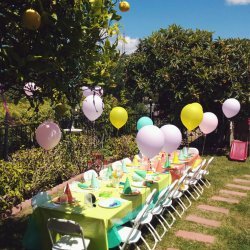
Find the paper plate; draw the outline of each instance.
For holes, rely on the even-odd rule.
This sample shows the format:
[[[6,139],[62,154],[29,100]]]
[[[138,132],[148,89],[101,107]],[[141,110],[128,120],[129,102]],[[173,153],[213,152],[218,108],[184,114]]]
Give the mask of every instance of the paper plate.
[[[141,188],[146,187],[145,184],[145,182],[143,181],[139,181],[141,182],[132,182],[132,186]]]
[[[141,194],[140,190],[136,189],[132,189],[132,193],[126,194],[123,193],[123,190],[120,191],[120,194],[126,196],[136,196]]]
[[[121,206],[121,201],[118,200],[114,198],[109,198],[111,199],[106,199],[99,201],[98,205],[101,207],[106,208],[116,208]]]
[[[73,201],[69,203],[68,201],[62,202],[59,201],[59,197],[56,197],[53,199],[52,200],[53,203],[62,205],[65,204],[70,204],[68,205],[73,204],[74,204],[78,202],[74,197],[73,200]]]

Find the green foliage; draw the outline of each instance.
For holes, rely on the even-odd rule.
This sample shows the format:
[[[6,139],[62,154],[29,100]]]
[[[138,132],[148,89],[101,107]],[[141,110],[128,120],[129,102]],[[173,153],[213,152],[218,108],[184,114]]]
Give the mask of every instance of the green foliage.
[[[131,135],[126,135],[119,137],[115,137],[108,139],[105,143],[103,150],[103,152],[106,157],[111,156],[113,160],[118,160],[122,159],[126,157],[130,157],[138,153],[138,150],[137,145],[135,139],[135,137]]]
[[[250,41],[246,39],[229,39],[225,40],[219,39],[215,41],[212,40],[212,33],[207,31],[184,29],[176,25],[172,25],[167,29],[162,29],[154,33],[150,36],[140,41],[137,52],[126,58],[126,87],[128,95],[133,97],[131,100],[131,106],[134,99],[141,100],[147,96],[149,96],[160,104],[160,108],[171,122],[177,122],[182,107],[188,103],[193,102],[197,102],[201,103],[205,111],[211,111],[220,114],[218,108],[226,98],[235,97],[240,101],[244,110],[248,98],[246,93],[248,81],[248,70],[250,54]]]
[[[33,82],[41,89],[35,92],[33,98],[28,98],[32,106],[42,102],[46,96],[53,99],[54,90],[67,97],[70,106],[74,108],[81,98],[80,86],[89,85],[91,86],[109,84],[113,76],[109,74],[115,66],[119,53],[115,50],[117,43],[111,44],[108,39],[111,35],[115,35],[119,33],[118,24],[116,23],[121,17],[116,14],[115,3],[111,0],[81,0],[69,1],[65,0],[57,1],[43,0],[45,1],[33,0],[16,1],[0,1],[1,40],[0,57],[2,62],[1,73],[1,84],[3,84],[4,90],[10,92],[12,97],[17,101],[24,95],[23,87],[26,82]],[[38,30],[29,30],[23,26],[22,17],[25,11],[30,8],[35,9],[41,16],[41,25]]]

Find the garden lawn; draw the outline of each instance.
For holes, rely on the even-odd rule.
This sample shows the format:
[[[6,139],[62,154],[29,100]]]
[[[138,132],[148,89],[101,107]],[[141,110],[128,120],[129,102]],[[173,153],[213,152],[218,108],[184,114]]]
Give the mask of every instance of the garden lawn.
[[[156,247],[157,250],[167,250],[167,248],[176,248],[182,250],[190,249],[195,250],[214,249],[227,250],[231,250],[235,249],[240,250],[250,250],[250,191],[237,190],[226,188],[226,184],[233,183],[233,179],[237,177],[243,179],[243,175],[250,175],[250,161],[242,162],[229,161],[225,156],[217,156],[211,164],[209,179],[212,185],[209,189],[204,187],[204,192],[198,201],[193,201],[192,205],[180,220],[179,217],[176,222],[170,230],[166,234],[162,241]],[[0,249],[21,249],[21,243],[27,224],[27,214],[31,211],[24,211],[17,217],[0,222]],[[175,236],[175,233],[179,230],[183,230],[203,233],[215,236],[215,243],[210,245],[183,239]],[[222,189],[227,189],[242,192],[247,192],[247,197],[235,198],[240,200],[240,204],[229,204],[222,202],[211,201],[210,198],[215,195],[220,195],[218,191]],[[221,222],[221,226],[217,228],[207,227],[191,222],[185,220],[186,216],[192,214],[202,217],[217,220]],[[227,208],[230,210],[228,215],[200,210],[196,207],[200,204],[203,204]],[[151,243],[150,235],[145,231],[147,240]],[[157,224],[156,228],[159,232],[162,228]],[[242,185],[250,187],[250,184],[240,184]],[[140,247],[145,250],[143,243]],[[206,155],[205,158],[209,159],[211,157]]]

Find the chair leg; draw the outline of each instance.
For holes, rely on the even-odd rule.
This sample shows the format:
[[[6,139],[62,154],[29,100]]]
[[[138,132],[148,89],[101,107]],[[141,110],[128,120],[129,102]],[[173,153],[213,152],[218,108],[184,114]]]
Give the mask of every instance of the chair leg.
[[[170,215],[172,218],[172,219],[171,223],[167,222],[167,224],[169,227],[170,228],[171,228],[176,220],[176,219],[172,213],[166,208],[165,207],[161,214],[163,217],[163,215],[166,209],[169,215],[170,213]],[[165,220],[167,221],[166,218]]]
[[[185,212],[187,209],[187,207],[181,198],[181,197],[177,199],[180,201],[180,202],[182,206],[182,207],[184,210]]]
[[[148,250],[152,250],[142,235],[141,236],[142,241],[146,244],[144,245],[146,245]],[[139,249],[140,249],[140,248],[139,247]]]
[[[136,249],[140,250],[139,246],[134,243],[133,245],[137,248]]]
[[[160,235],[161,240],[166,233],[167,231],[167,229],[164,224],[162,220],[157,216],[159,215],[157,215],[155,216],[162,226],[164,231],[162,235]]]
[[[197,196],[197,200],[200,196],[200,193],[195,185],[192,185],[192,187]]]
[[[162,240],[161,239],[160,235],[158,233],[155,228],[150,224],[152,223],[148,223],[147,225],[146,223],[146,226],[151,233],[154,238],[158,241]]]
[[[202,194],[204,191],[204,189],[198,181],[197,183],[200,188]]]
[[[207,185],[208,189],[211,185],[212,184],[208,181],[209,180],[205,178],[205,180],[208,186]]]
[[[180,218],[182,218],[182,215],[176,210],[178,209],[173,208],[175,207],[171,205],[171,207],[176,213],[179,217]]]
[[[188,203],[187,207],[186,205],[187,209],[192,205],[192,203],[188,196],[184,193],[184,195],[186,198],[188,202]]]
[[[188,189],[187,191],[194,200],[198,200],[199,197],[195,197]]]
[[[202,189],[201,189],[198,187],[199,185],[198,181],[194,186],[199,193],[202,194],[203,193]]]

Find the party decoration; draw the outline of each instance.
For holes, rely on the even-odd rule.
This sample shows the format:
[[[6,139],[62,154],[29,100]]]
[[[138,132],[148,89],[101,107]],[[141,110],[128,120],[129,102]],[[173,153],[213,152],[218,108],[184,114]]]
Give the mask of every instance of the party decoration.
[[[131,194],[132,192],[132,191],[128,177],[127,177],[125,182],[123,190],[123,194]]]
[[[32,30],[36,30],[40,27],[41,23],[41,18],[40,14],[36,11],[32,9],[27,9],[24,14],[23,17],[23,23],[25,28]]]
[[[49,150],[55,147],[59,142],[61,138],[61,131],[59,127],[56,123],[49,121],[47,121],[38,126],[38,127],[35,132],[37,143],[46,150]]]
[[[141,117],[137,122],[137,130],[139,130],[143,127],[149,125],[153,125],[153,123],[152,119],[149,118],[149,117],[143,116],[145,117]]]
[[[102,87],[98,86],[94,87],[94,89],[92,89],[86,86],[84,86],[81,88],[83,92],[83,96],[88,97],[86,96],[93,95],[97,95],[101,97],[103,95],[103,91]]]
[[[67,182],[65,189],[64,188],[64,193],[67,195],[68,199],[68,203],[74,202],[73,201],[73,199],[71,191],[68,183]]]
[[[110,113],[110,120],[113,126],[117,128],[118,129],[119,129],[126,124],[126,123],[128,119],[128,114],[126,110],[124,108],[120,107],[116,107],[112,109]]]
[[[119,8],[122,12],[126,12],[129,11],[130,7],[130,4],[126,1],[121,1],[119,4]]]
[[[95,189],[98,188],[99,188],[99,184],[95,174],[93,173],[92,172],[91,183],[90,187]]]
[[[152,158],[159,153],[164,145],[164,135],[162,131],[157,127],[153,125],[149,125],[140,129],[137,134],[136,139],[137,145],[142,154],[150,158]]]
[[[214,113],[210,112],[205,112],[203,115],[203,119],[200,125],[199,126],[200,129],[204,134],[208,134],[214,131],[217,127],[218,123],[218,119],[216,115]]]
[[[163,168],[160,160],[158,160],[156,167],[156,172],[161,173],[165,170]]]
[[[180,150],[178,158],[180,160],[185,160],[185,156],[184,155],[183,150]]]
[[[27,96],[33,96],[33,93],[38,90],[38,88],[35,84],[34,82],[30,82],[26,83],[24,87],[23,86],[24,91]]]
[[[166,159],[166,161],[164,165],[164,168],[169,168],[170,166],[169,156],[167,154]]]
[[[122,164],[122,169],[123,173],[127,173],[128,171],[126,167],[126,163],[123,159]]]
[[[145,179],[146,177],[147,172],[144,170],[136,170],[135,173],[142,178]]]
[[[239,101],[234,98],[230,98],[228,99],[224,102],[222,106],[222,110],[224,114],[227,118],[231,118],[238,114],[240,110],[241,106],[239,102]]]
[[[188,151],[187,147],[184,147],[183,149],[183,153],[184,157],[188,157]]]
[[[169,124],[161,127],[161,131],[163,132],[164,136],[164,140],[165,140],[164,144],[164,148],[163,149],[165,152],[170,154],[171,153],[176,150],[179,146],[182,140],[182,135],[180,131],[176,126]]]
[[[173,157],[172,163],[177,164],[179,163],[179,159],[176,151],[175,150]]]
[[[184,107],[181,112],[181,120],[184,126],[190,131],[196,128],[201,122],[203,118],[203,111],[202,106],[198,103],[191,103],[193,104],[189,104]]]
[[[96,119],[100,117],[103,111],[104,105],[101,98],[97,95],[89,95],[88,98],[87,96],[83,102],[82,109],[85,116],[91,121],[95,121]]]

